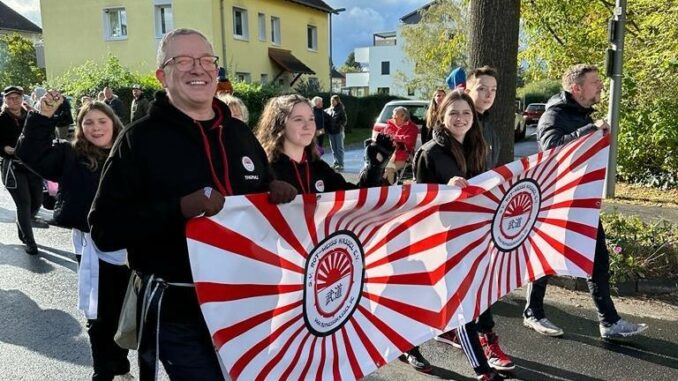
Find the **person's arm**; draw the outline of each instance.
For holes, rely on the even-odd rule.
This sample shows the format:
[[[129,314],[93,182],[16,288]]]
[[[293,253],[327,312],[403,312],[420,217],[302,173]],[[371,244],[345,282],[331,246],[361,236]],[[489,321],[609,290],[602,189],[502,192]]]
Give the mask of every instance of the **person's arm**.
[[[345,111],[345,107],[342,107],[339,112],[337,118],[337,125],[344,129],[347,123],[347,116]]]
[[[558,113],[552,110],[547,110],[539,120],[537,130],[538,140],[541,150],[546,150],[566,144],[597,129],[595,123],[589,123],[576,129],[572,132],[568,132],[569,130],[566,124],[568,122],[563,120],[563,116],[558,115]]]
[[[104,165],[100,182],[88,219],[91,227],[92,236],[98,248],[104,251],[112,251],[134,246],[137,242],[163,239],[168,230],[181,229],[187,218],[182,214],[180,197],[159,197],[145,180],[147,176],[142,171],[143,166],[137,156],[137,150],[143,150],[143,147],[136,147],[127,130],[118,139]]]
[[[27,166],[44,178],[53,181],[58,181],[62,175],[67,161],[74,155],[73,149],[70,143],[53,143],[52,137],[56,122],[56,120],[34,112],[30,112],[27,117],[22,134],[17,143],[15,155]]]
[[[141,117],[145,116],[148,114],[150,107],[150,102],[148,99],[144,98],[142,98],[142,105],[141,103],[143,113],[139,116]]]
[[[414,152],[417,139],[417,136],[419,132],[416,126],[412,123],[410,123],[409,127],[406,131],[403,138],[403,142],[407,151],[410,153]]]

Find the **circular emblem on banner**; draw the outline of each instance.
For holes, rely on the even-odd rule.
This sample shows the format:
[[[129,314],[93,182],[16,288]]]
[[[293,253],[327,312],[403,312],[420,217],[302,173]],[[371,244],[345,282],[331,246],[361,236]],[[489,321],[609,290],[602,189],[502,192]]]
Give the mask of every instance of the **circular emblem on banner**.
[[[534,180],[528,179],[524,179],[514,184],[507,192],[504,196],[495,214],[492,225],[492,236],[495,246],[501,251],[510,251],[520,246],[530,233],[538,215],[541,203],[541,192],[538,184]]]
[[[253,172],[255,168],[253,161],[247,156],[243,156],[242,159],[242,164],[245,169],[250,172]]]
[[[323,180],[318,180],[315,184],[315,186],[316,190],[320,192],[324,192],[325,187],[324,184]]]
[[[333,233],[316,246],[307,259],[305,271],[304,304],[304,319],[307,327],[315,336],[324,336],[329,335],[342,327],[353,314],[360,300],[363,285],[364,271],[364,254],[362,246],[356,236],[349,231],[344,230]]]

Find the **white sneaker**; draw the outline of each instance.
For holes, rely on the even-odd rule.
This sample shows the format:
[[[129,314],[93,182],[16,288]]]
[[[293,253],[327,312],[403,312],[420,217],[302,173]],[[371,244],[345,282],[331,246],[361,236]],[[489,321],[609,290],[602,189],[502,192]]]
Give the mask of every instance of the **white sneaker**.
[[[609,326],[605,326],[600,323],[600,334],[603,339],[616,338],[622,338],[632,336],[640,333],[644,331],[648,328],[648,324],[641,323],[637,324],[623,319],[621,319],[615,323]]]
[[[127,373],[123,375],[118,375],[114,377],[113,381],[131,381],[135,380],[135,378],[132,374],[128,373]]]
[[[539,320],[534,317],[525,317],[523,321],[524,326],[530,328],[543,335],[547,336],[556,337],[561,336],[564,334],[563,330],[551,322],[546,318],[539,319]]]

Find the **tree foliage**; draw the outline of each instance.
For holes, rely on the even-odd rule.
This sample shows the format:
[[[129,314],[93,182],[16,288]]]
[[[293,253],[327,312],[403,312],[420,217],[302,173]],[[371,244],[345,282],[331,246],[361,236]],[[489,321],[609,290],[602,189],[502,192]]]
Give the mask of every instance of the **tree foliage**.
[[[459,66],[465,66],[467,41],[468,19],[467,0],[440,0],[435,2],[428,8],[421,11],[421,20],[418,24],[403,25],[401,31],[404,41],[403,48],[406,55],[414,64],[414,78],[401,78],[406,87],[416,89],[428,94],[439,87],[444,86],[446,78],[452,68]]]
[[[347,73],[354,73],[361,72],[362,69],[361,64],[355,61],[355,54],[353,51],[349,53],[345,62],[338,70],[339,72],[344,74]]]
[[[35,48],[32,42],[17,33],[14,33],[0,36],[0,89],[10,85],[18,85],[28,89],[38,84],[42,83],[45,79],[45,70],[38,67],[37,65]]]
[[[622,102],[620,112],[620,119],[618,175],[624,180],[657,186],[678,187],[678,67],[678,3],[670,0],[635,0],[628,2],[624,56]],[[523,48],[519,57],[527,62],[526,79],[531,80],[558,78],[568,66],[578,63],[589,63],[596,64],[603,68],[608,41],[607,34],[607,23],[612,14],[615,5],[612,0],[568,0],[523,0]],[[604,113],[608,102],[604,99],[598,108]]]

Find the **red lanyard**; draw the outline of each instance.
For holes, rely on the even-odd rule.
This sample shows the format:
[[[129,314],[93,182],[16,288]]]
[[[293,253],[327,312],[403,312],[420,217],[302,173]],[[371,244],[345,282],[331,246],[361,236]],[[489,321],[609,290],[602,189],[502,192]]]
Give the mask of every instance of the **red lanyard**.
[[[310,182],[311,182],[310,175],[310,170],[308,162],[305,158],[307,157],[305,151],[302,157],[301,162],[305,164],[306,183],[306,187],[305,187],[298,169],[297,164],[294,160],[290,158],[292,162],[298,182],[302,190],[302,193],[305,194],[310,193],[311,189]]]
[[[204,150],[207,157],[210,168],[211,175],[214,183],[216,185],[217,189],[222,195],[227,196],[232,195],[233,193],[229,177],[229,169],[228,160],[226,154],[226,150],[223,141],[223,128],[222,124],[223,120],[223,115],[220,109],[216,106],[215,111],[217,118],[209,129],[218,128],[218,134],[219,150],[220,150],[224,173],[223,182],[218,178],[212,158],[211,147],[207,136],[199,122],[195,121],[196,125],[202,136]]]

